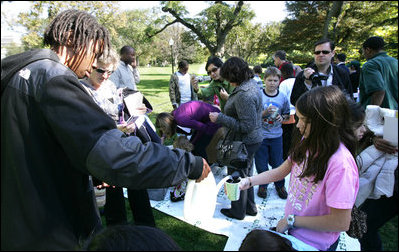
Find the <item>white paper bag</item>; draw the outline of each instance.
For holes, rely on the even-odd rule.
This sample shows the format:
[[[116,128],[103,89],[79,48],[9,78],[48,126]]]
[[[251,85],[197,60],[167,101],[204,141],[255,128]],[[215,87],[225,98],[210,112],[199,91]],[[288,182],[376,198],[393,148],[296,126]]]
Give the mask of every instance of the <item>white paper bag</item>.
[[[390,142],[395,146],[398,146],[398,111],[396,111],[394,117],[390,116],[384,116],[383,138],[384,139]]]

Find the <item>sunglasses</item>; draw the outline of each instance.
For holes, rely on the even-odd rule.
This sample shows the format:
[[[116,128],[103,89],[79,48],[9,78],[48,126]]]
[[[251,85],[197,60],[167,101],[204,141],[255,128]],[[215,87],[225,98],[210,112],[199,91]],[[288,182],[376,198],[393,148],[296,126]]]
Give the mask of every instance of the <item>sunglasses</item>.
[[[110,71],[99,68],[93,66],[93,69],[97,72],[101,74],[108,73],[106,74],[110,75],[115,71]]]
[[[320,55],[318,54],[323,53],[325,55],[329,54],[330,52],[331,54],[331,51],[323,50],[321,51],[315,51],[314,54],[316,55]]]
[[[210,75],[212,71],[212,73],[214,73],[219,69],[216,67],[214,68],[212,68],[211,71],[207,71],[207,74]]]

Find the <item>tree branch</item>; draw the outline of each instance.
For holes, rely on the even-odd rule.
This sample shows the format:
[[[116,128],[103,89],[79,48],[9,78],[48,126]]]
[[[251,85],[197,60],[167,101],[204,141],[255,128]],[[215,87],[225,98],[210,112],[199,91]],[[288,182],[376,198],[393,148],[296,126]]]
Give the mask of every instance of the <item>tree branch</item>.
[[[173,16],[176,18],[176,22],[179,22],[188,28],[197,35],[200,41],[212,52],[213,49],[214,51],[214,46],[212,46],[209,42],[203,35],[194,25],[189,23],[185,20],[180,17],[178,13],[176,13],[173,9],[165,7],[163,7],[162,10],[164,12],[168,12]]]
[[[150,34],[147,32],[146,31],[146,36],[149,38],[151,38],[165,30],[167,27],[173,24],[178,22],[178,20],[176,19],[170,23],[167,24],[161,29],[152,34]]]

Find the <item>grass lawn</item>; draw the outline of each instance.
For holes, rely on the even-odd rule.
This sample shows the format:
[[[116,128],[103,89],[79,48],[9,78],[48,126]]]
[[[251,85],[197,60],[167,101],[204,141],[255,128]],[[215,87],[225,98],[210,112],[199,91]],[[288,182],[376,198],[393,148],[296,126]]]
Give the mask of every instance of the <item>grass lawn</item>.
[[[222,251],[227,241],[227,237],[210,233],[165,214],[157,210],[153,209],[157,227],[163,230],[173,238],[180,246],[183,250],[192,251],[198,250],[205,251]],[[150,116],[151,120],[155,123],[156,115],[162,112],[168,112],[173,111],[169,97],[168,88],[170,76],[172,72],[171,67],[139,67],[141,80],[137,87],[151,103],[154,109]],[[381,237],[383,241],[384,250],[389,251],[398,251],[398,218],[397,216],[387,223],[380,229]],[[194,73],[198,75],[205,75],[205,64],[192,64],[189,68],[189,73]],[[130,210],[127,210],[129,223],[133,221]],[[128,209],[130,208],[127,202]],[[175,66],[175,71],[177,70]]]

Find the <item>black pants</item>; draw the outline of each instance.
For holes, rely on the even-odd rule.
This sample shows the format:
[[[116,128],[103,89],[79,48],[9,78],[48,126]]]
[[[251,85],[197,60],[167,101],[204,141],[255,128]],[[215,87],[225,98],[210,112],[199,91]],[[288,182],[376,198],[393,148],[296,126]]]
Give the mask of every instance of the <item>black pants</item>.
[[[371,199],[368,199],[358,208],[367,213],[367,231],[360,240],[361,250],[364,251],[379,251],[383,250],[382,242],[378,230],[380,228],[387,222],[395,216],[398,215],[398,194],[399,193],[395,192],[392,197],[386,198],[388,197],[383,196],[379,199],[375,200]]]
[[[194,149],[192,152],[193,155],[200,156],[204,158],[209,163],[207,156],[206,149],[212,139],[212,135],[202,134],[202,136],[197,140],[195,144]],[[199,133],[197,132],[191,137],[194,138],[195,136],[195,134]]]
[[[240,196],[239,200],[231,202],[231,208],[230,213],[234,216],[238,218],[244,218],[247,212],[252,214],[257,212],[256,204],[254,198],[254,191],[253,186],[247,190],[240,191]],[[249,167],[245,168],[247,169],[238,170],[240,173],[240,177],[244,178],[252,175],[253,171],[253,160],[255,152],[257,151],[262,142],[250,145],[246,145],[250,162]],[[228,174],[230,175],[238,169],[230,168],[228,166]]]
[[[148,194],[146,189],[140,190],[132,190],[128,189],[128,199],[134,220],[136,225],[143,225],[155,227],[155,221],[149,199]],[[104,207],[104,213],[106,221],[107,226],[127,223],[127,219],[125,203],[125,199],[123,193],[123,188],[119,187],[114,188],[110,187],[106,189],[106,203]]]

